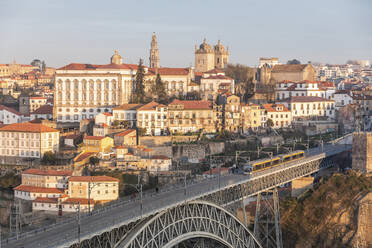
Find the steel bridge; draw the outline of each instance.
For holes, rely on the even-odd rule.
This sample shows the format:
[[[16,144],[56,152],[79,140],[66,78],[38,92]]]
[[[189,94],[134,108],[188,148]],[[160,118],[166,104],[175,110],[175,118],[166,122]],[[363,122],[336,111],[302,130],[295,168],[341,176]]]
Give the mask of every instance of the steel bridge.
[[[250,176],[231,174],[198,182],[189,183],[186,189],[181,186],[175,187],[170,190],[162,190],[158,193],[145,196],[141,207],[137,200],[120,201],[81,217],[80,234],[77,230],[77,222],[73,220],[58,224],[35,231],[20,234],[18,238],[3,241],[3,246],[11,248],[16,247],[32,248],[57,247],[92,247],[96,248],[171,247],[177,246],[183,242],[197,238],[212,240],[218,243],[223,247],[262,247],[259,242],[245,224],[238,220],[230,210],[235,205],[239,204],[243,199],[277,187],[281,185],[302,177],[316,173],[320,170],[334,165],[334,156],[351,149],[351,144],[342,139],[330,144],[308,150],[306,158],[266,170]],[[196,242],[194,247],[205,247]]]

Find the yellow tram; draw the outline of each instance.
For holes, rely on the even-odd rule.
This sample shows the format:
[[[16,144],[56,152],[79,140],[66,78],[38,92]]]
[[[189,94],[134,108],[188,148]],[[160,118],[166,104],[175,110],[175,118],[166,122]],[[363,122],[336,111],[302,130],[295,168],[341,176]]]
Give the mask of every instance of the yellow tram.
[[[264,170],[270,168],[278,166],[282,164],[283,164],[295,161],[301,159],[305,158],[305,152],[302,150],[298,150],[292,152],[288,154],[280,155],[271,158],[267,158],[259,160],[249,162],[243,169],[244,169],[244,174],[248,174],[252,172],[256,172]]]

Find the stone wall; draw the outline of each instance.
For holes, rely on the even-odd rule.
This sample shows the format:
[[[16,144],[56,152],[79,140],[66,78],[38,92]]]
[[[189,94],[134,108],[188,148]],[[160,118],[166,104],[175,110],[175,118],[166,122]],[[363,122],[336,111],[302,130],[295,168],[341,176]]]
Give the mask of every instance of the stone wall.
[[[199,144],[177,145],[172,147],[172,152],[174,160],[175,159],[179,159],[182,157],[186,157],[190,159],[204,159],[206,156],[220,153],[224,152],[225,148],[225,144],[222,142],[215,142],[217,143]]]
[[[372,172],[372,132],[359,132],[353,134],[352,158],[352,167],[353,169],[361,171],[365,173],[369,173]]]

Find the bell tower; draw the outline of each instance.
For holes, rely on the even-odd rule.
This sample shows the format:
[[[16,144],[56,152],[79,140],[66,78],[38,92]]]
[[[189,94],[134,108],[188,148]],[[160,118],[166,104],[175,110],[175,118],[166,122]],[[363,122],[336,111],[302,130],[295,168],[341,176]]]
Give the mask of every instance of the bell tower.
[[[159,66],[159,52],[158,47],[157,38],[155,33],[154,32],[152,36],[151,47],[150,51],[149,64],[150,68],[158,68]]]

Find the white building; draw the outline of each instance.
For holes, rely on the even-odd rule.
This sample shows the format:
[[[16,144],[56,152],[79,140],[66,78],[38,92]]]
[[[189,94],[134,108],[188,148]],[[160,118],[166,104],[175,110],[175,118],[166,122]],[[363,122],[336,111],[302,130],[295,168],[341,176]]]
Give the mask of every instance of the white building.
[[[49,119],[49,120],[53,118],[53,106],[48,104],[45,104],[34,111],[30,113],[30,120],[38,119],[42,119],[46,120]]]
[[[277,83],[275,88],[276,100],[281,100],[289,98],[295,96],[315,96],[329,99],[333,99],[336,88],[333,82],[308,81],[304,81],[298,82],[286,81],[282,81]]]
[[[21,199],[26,200],[34,200],[38,197],[43,197],[52,198],[61,197],[64,193],[64,189],[52,188],[39,187],[23,185],[20,185],[14,188],[14,196]]]
[[[56,152],[59,150],[59,131],[55,129],[45,126],[41,124],[31,123],[17,123],[13,124],[10,124],[0,128],[0,156],[7,156],[25,158],[42,158],[45,152],[49,151]]]
[[[136,71],[138,66],[131,64],[122,64],[121,56],[116,51],[111,59],[111,63],[106,65],[77,64],[75,63],[70,64],[56,70],[55,89],[55,113],[58,122],[79,122],[84,119],[90,118],[91,119],[101,112],[110,112],[114,106],[129,103],[132,93],[132,89]]]
[[[285,106],[291,110],[292,115],[293,119],[298,118],[324,117],[328,119],[335,120],[335,101],[328,99],[315,96],[292,96],[292,97],[281,101]]]
[[[338,90],[340,91],[336,91],[335,96],[334,94],[335,106],[336,110],[349,104],[352,104],[353,102],[352,94],[351,91],[345,90]]]
[[[111,126],[114,120],[114,118],[112,114],[108,112],[104,112],[104,113],[97,114],[95,117],[95,124],[97,125],[104,124],[108,126]]]
[[[230,92],[230,93],[234,94],[234,88],[235,90],[234,81],[232,78],[226,76],[224,72],[222,70],[214,69],[203,73],[201,78],[200,79],[200,84],[199,88],[202,100],[215,100],[218,94],[226,93]]]
[[[263,116],[266,116],[266,127],[267,125],[267,121],[270,119],[273,123],[273,128],[283,128],[288,127],[291,125],[292,121],[292,117],[291,112],[287,107],[282,104],[263,104],[262,106],[265,111]]]
[[[167,106],[155,102],[151,102],[149,103],[144,105],[137,109],[137,127],[143,128],[146,129],[146,134],[151,135],[160,135],[164,134],[168,127],[168,119],[167,121],[168,110]]]
[[[18,123],[22,122],[23,116],[22,114],[15,110],[11,108],[7,107],[3,105],[0,105],[0,122],[4,124],[9,124]]]
[[[130,126],[131,127],[135,127],[137,124],[137,109],[143,106],[143,104],[125,104],[114,108],[113,111],[114,120],[118,120],[120,122],[129,122]]]
[[[30,97],[29,100],[30,108],[30,112],[32,112],[39,108],[47,103],[48,99],[47,97]]]

